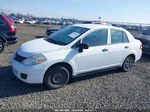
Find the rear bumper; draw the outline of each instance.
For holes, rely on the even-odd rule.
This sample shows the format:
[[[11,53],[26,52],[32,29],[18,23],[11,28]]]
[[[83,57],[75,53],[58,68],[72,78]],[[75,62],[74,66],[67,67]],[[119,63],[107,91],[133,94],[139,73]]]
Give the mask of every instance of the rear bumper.
[[[17,39],[15,40],[8,41],[8,45],[16,44],[18,41]]]
[[[6,38],[7,42],[8,45],[15,44],[18,42],[17,36],[10,36]]]

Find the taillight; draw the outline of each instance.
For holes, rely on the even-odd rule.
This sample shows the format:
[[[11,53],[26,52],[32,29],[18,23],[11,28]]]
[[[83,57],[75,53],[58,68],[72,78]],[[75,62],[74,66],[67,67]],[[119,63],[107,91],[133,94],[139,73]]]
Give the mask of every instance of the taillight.
[[[16,27],[13,23],[10,27],[10,32],[16,32]]]
[[[140,45],[140,50],[142,50],[143,49],[142,42]]]
[[[16,31],[16,27],[15,24],[12,19],[5,15],[2,16],[7,23],[8,23],[10,28],[10,32],[15,32]]]

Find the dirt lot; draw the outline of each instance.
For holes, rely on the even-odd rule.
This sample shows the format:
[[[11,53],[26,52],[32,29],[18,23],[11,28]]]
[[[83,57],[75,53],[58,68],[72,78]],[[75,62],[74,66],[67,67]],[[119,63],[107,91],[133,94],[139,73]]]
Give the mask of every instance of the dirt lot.
[[[41,109],[52,109],[56,110],[61,109],[85,109],[89,110],[98,109],[140,109],[145,109],[148,111],[150,108],[150,57],[145,55],[141,57],[143,58],[135,64],[130,72],[125,73],[118,70],[116,70],[94,74],[87,76],[77,78],[72,80],[69,84],[62,88],[55,90],[47,90],[44,86],[40,85],[32,85],[26,84],[20,81],[14,77],[11,71],[10,60],[11,55],[15,51],[18,46],[27,41],[38,38],[45,35],[45,31],[48,26],[24,25],[17,25],[17,29],[18,33],[17,34],[19,38],[19,42],[15,45],[10,46],[6,48],[4,52],[0,56],[0,109]]]

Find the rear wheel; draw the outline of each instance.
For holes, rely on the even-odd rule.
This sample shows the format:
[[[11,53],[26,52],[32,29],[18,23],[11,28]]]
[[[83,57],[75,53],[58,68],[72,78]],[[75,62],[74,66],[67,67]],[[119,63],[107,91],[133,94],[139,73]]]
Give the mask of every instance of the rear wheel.
[[[129,71],[134,63],[134,57],[132,56],[128,56],[124,61],[123,65],[122,66],[122,70],[126,72]]]
[[[66,82],[68,82],[70,77],[69,72],[65,67],[61,66],[57,66],[55,67],[54,67],[48,70],[45,75],[44,79],[44,83],[46,86],[47,87],[50,89],[51,88],[52,89],[56,89],[62,87],[66,84],[68,83]]]
[[[5,45],[4,41],[0,39],[0,54],[4,49]]]

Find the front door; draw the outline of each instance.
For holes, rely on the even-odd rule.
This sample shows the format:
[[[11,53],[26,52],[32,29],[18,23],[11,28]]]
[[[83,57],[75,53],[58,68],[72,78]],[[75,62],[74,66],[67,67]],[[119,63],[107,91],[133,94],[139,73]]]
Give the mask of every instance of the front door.
[[[99,30],[95,31],[84,37],[81,41],[81,43],[84,43],[88,45],[89,47],[88,49],[84,49],[83,52],[77,54],[76,57],[76,68],[77,74],[78,74],[91,71],[97,70],[102,68],[106,68],[109,64],[109,46],[107,45],[108,31],[107,29],[102,29],[104,30]]]

